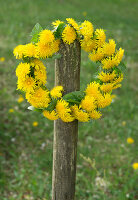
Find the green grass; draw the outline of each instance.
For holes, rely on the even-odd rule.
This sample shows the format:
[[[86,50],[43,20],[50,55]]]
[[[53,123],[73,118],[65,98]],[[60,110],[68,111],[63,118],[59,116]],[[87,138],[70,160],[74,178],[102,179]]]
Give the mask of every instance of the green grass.
[[[138,117],[136,114],[138,96],[136,95],[138,82],[137,77],[138,51],[136,47],[138,40],[137,13],[138,5],[136,0],[98,0],[84,0],[86,1],[72,0],[67,1],[61,0],[57,1],[43,0],[18,1],[14,0],[0,0],[0,57],[5,57],[5,61],[0,63],[0,88],[1,86],[0,97],[1,100],[0,107],[0,200],[47,200],[51,199],[52,154],[53,132],[53,124],[38,113],[27,110],[28,104],[25,100],[20,105],[17,101],[19,93],[16,89],[16,84],[15,69],[18,63],[13,56],[12,52],[14,47],[18,45],[27,43],[30,39],[29,34],[34,26],[38,21],[44,27],[50,26],[51,22],[56,19],[65,20],[66,17],[72,17],[79,21],[87,19],[93,22],[95,28],[104,28],[108,38],[113,37],[119,45],[125,49],[125,62],[128,68],[122,88],[117,90],[118,97],[113,104],[104,110],[102,119],[97,121],[79,124],[78,156],[77,167],[76,194],[76,200],[133,200],[138,199],[138,193],[136,192],[137,184],[137,172],[133,170],[132,164],[138,161],[136,157],[137,138],[136,134],[138,130],[137,126],[138,122]],[[82,52],[81,73],[81,86],[83,90],[88,82],[93,79],[93,75],[96,71],[96,65],[91,63],[88,59],[86,53]],[[47,63],[48,77],[48,87],[52,88],[54,84],[54,62],[52,61]],[[131,137],[135,140],[134,144],[126,144],[127,137]],[[32,124],[34,121],[38,121],[38,126],[33,128]],[[85,11],[87,12],[86,18],[81,14]],[[11,108],[15,109],[13,113],[8,113]],[[98,176],[101,181],[102,185],[98,184]],[[86,159],[91,158],[92,164]],[[121,123],[125,121],[125,126]]]

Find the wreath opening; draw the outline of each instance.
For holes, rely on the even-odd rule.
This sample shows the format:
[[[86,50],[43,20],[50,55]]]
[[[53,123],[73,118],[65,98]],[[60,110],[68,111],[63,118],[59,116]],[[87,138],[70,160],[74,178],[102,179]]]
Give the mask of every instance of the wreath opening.
[[[73,18],[67,18],[65,22],[58,20],[52,23],[53,28],[52,30],[44,29],[38,24],[36,24],[32,31],[31,35],[32,37],[31,42],[25,45],[19,45],[14,49],[13,53],[16,58],[24,60],[16,67],[16,76],[18,77],[17,84],[17,89],[25,92],[26,99],[31,104],[30,109],[42,112],[44,116],[50,120],[55,120],[59,118],[65,122],[71,122],[76,119],[82,122],[88,122],[91,118],[95,120],[101,118],[102,115],[101,110],[110,105],[114,97],[112,94],[112,90],[119,88],[123,79],[123,70],[125,66],[122,62],[124,51],[122,48],[116,49],[116,45],[113,39],[106,40],[106,35],[104,29],[98,29],[94,30],[92,23],[86,20],[82,23],[77,23]],[[76,40],[78,40],[82,49],[87,52],[90,60],[99,64],[98,71],[95,81],[89,83],[84,91],[76,91],[63,95],[64,90],[63,86],[57,86],[50,90],[46,87],[47,77],[46,68],[41,60],[51,58],[58,59],[62,56],[58,53],[61,41],[70,46]]]

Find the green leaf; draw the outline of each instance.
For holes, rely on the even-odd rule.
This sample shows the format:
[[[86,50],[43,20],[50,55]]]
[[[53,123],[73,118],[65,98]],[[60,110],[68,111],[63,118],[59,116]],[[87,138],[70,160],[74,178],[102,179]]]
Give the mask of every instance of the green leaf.
[[[84,92],[80,91],[74,91],[76,92],[72,92],[67,94],[63,97],[64,100],[70,103],[80,104],[81,100],[84,98],[85,94]]]
[[[54,110],[56,106],[57,102],[57,100],[56,99],[52,99],[52,100],[49,105],[45,110],[50,111]]]
[[[34,60],[34,58],[26,57],[23,56],[23,61],[27,63],[29,63]]]
[[[102,84],[104,83],[99,79],[97,78],[94,80],[101,85]]]
[[[38,42],[38,38],[39,34],[43,29],[39,23],[37,23],[32,30],[31,34],[29,35],[32,37],[31,42],[33,43],[37,43]]]
[[[66,24],[64,23],[60,23],[55,32],[54,31],[54,35],[56,39],[60,39],[62,35],[62,33],[64,29]]]
[[[46,86],[45,85],[41,85],[41,88],[44,90],[48,90]]]

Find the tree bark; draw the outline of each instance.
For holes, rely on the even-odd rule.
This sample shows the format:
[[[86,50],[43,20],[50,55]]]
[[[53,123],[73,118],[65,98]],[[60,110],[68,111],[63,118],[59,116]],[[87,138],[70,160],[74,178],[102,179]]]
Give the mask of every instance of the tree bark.
[[[78,127],[78,121],[76,120],[72,122],[66,123],[59,119],[54,122],[54,133],[53,156],[53,166],[52,189],[52,200],[74,200],[75,194],[75,187],[76,169],[77,149]],[[75,41],[73,44],[69,45],[65,44],[61,41],[59,53],[61,54],[61,58],[55,61],[55,85],[62,85],[64,89],[64,95],[70,92],[80,90],[80,70],[81,50],[79,41]]]

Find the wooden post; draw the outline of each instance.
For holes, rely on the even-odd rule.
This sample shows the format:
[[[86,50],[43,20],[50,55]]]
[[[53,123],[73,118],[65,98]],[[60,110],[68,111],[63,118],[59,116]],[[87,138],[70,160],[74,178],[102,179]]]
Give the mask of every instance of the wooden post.
[[[54,122],[54,133],[53,156],[53,167],[52,190],[52,200],[74,200],[75,194],[75,187],[76,169],[77,149],[78,127],[78,121],[76,120],[72,122],[66,123],[59,119]],[[55,85],[62,85],[64,89],[64,95],[70,92],[75,91],[80,89],[80,70],[81,50],[79,41],[75,41],[73,44],[69,45],[65,44],[61,41],[59,53],[63,56],[55,61]]]

